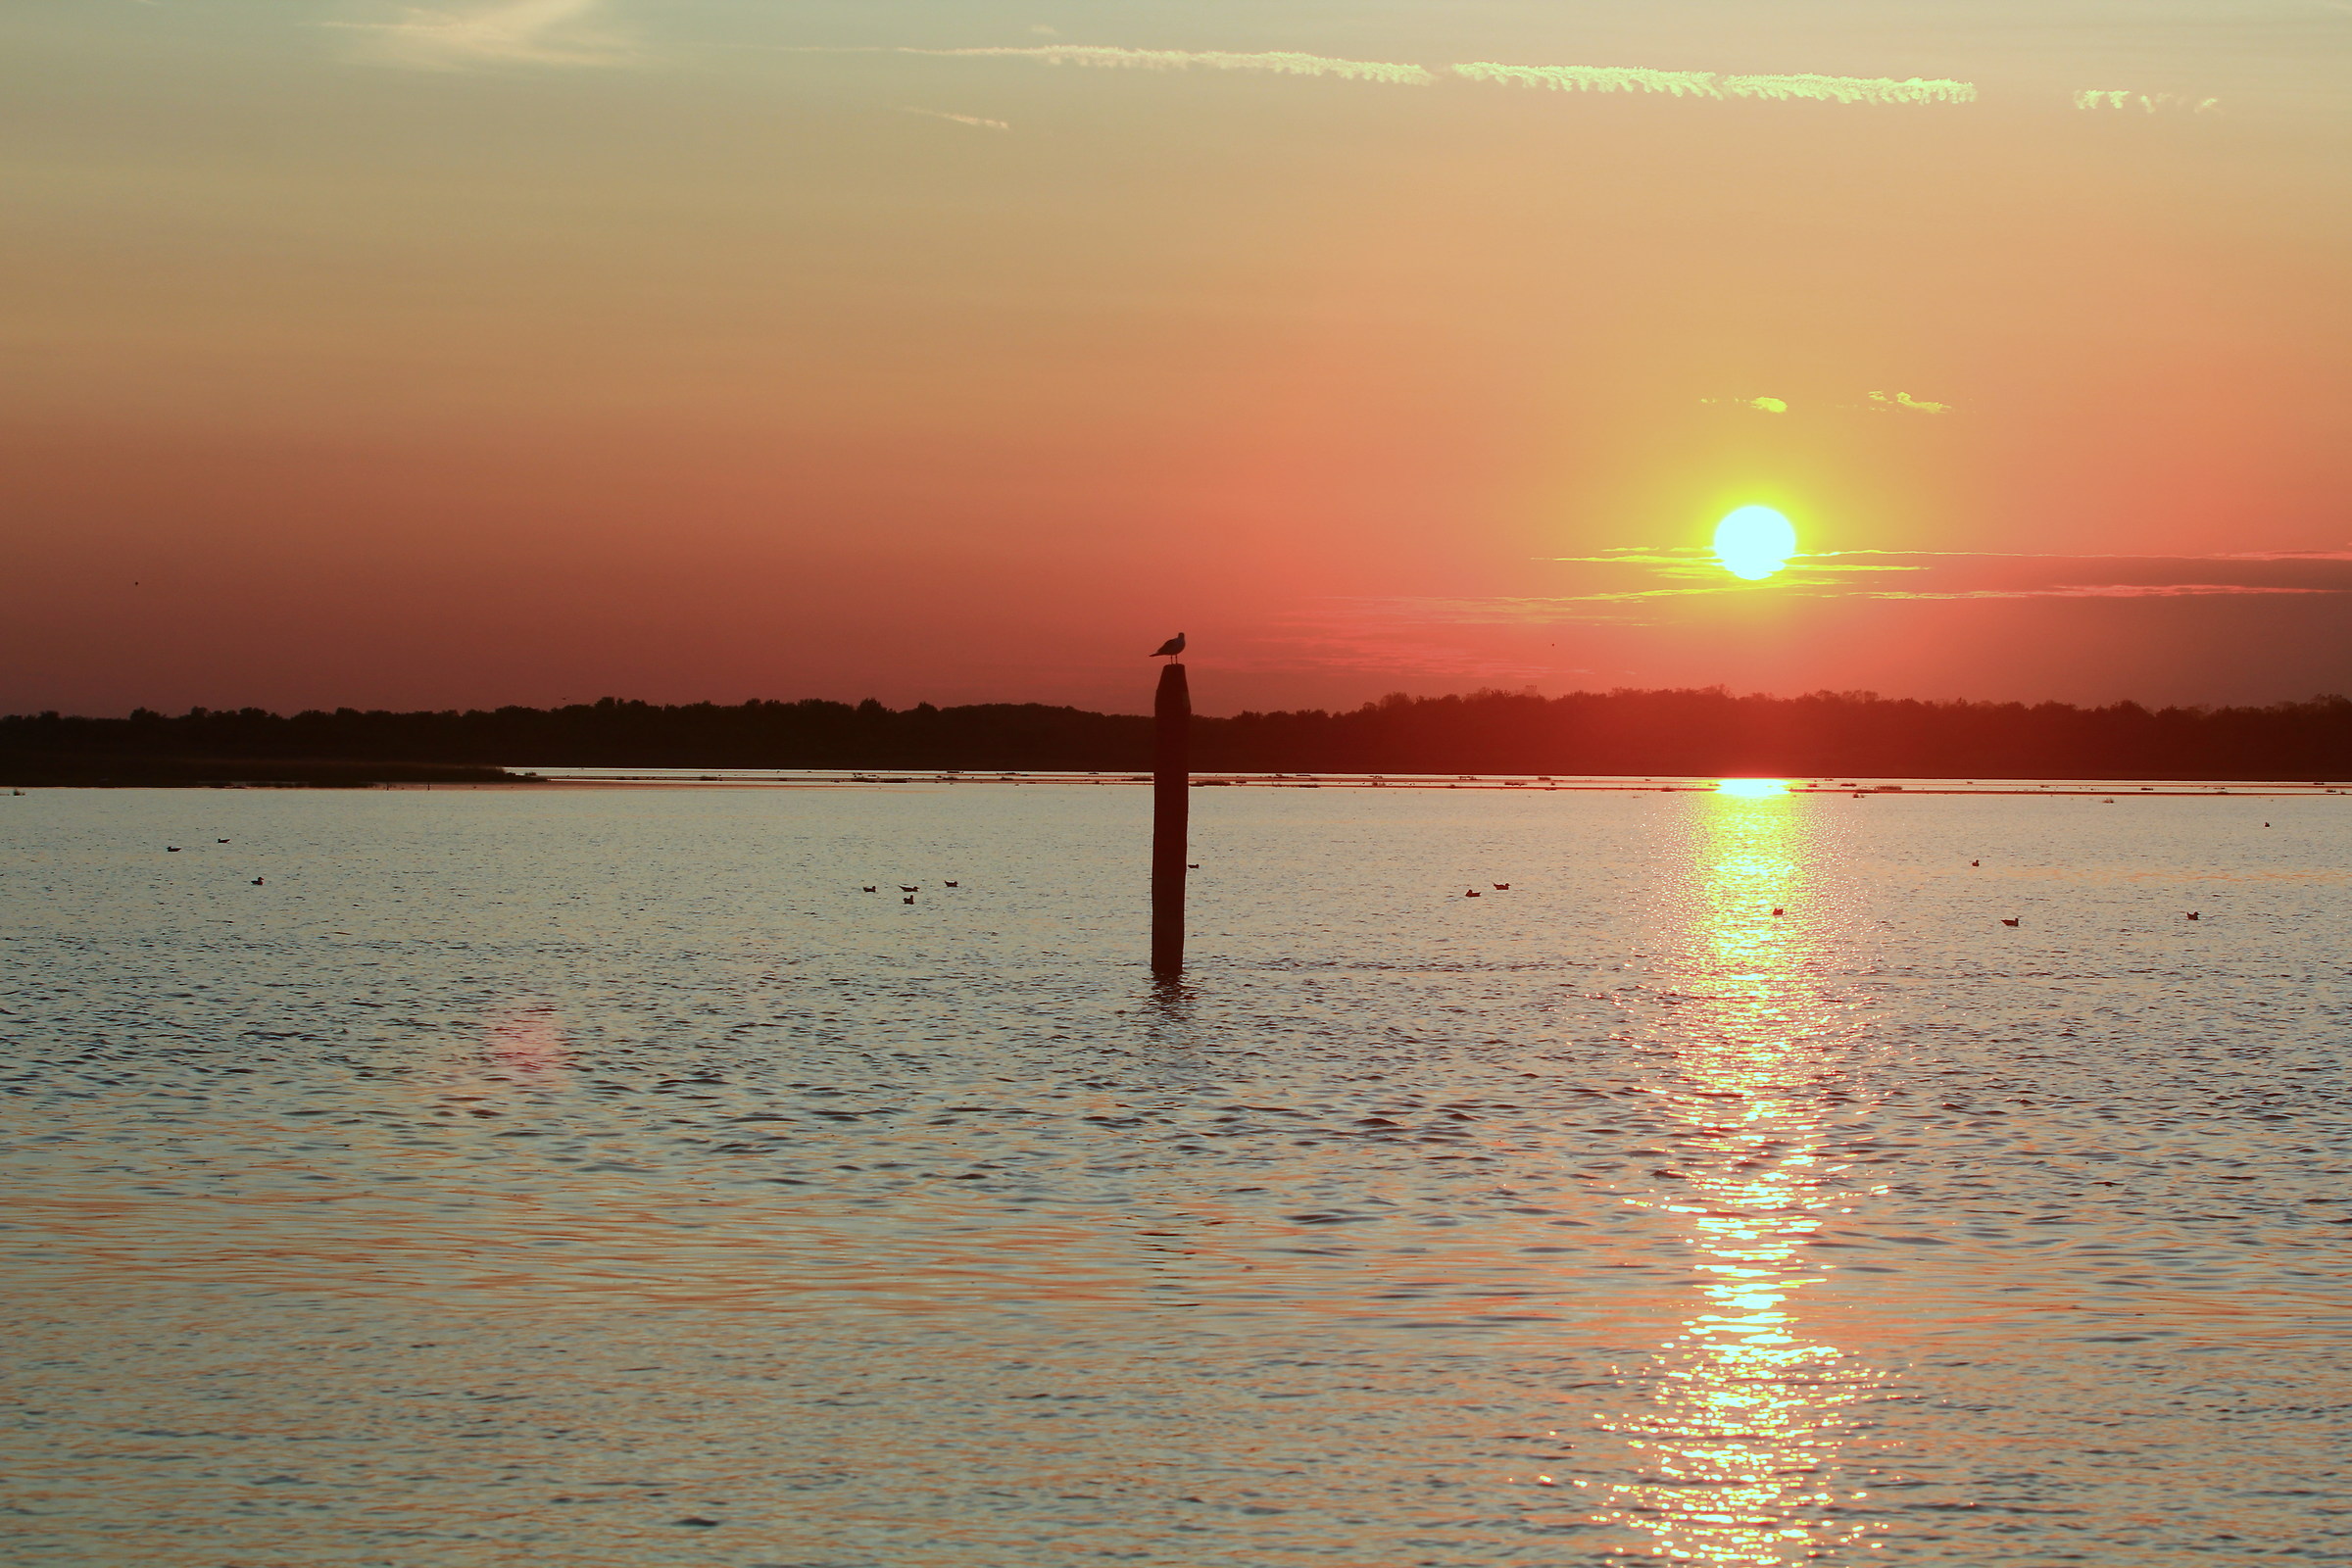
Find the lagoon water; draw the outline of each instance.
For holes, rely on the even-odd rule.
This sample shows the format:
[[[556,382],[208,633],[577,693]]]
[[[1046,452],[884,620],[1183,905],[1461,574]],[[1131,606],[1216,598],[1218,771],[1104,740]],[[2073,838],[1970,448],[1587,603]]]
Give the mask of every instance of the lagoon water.
[[[1934,797],[1230,789],[1196,793],[1195,963],[1185,985],[1155,988],[1140,967],[1146,790],[970,784],[947,787],[35,793],[0,803],[0,1058],[4,1058],[0,1562],[165,1568],[689,1564],[858,1568],[1682,1563],[2130,1564],[2352,1561],[2351,798]]]

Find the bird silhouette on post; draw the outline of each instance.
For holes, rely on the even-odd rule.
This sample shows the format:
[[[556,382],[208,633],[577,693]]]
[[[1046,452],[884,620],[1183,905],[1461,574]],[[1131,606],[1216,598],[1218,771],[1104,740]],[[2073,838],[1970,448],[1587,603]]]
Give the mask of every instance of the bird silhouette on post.
[[[1181,656],[1186,646],[1186,635],[1181,632],[1166,641],[1149,657],[1167,657],[1172,659]]]

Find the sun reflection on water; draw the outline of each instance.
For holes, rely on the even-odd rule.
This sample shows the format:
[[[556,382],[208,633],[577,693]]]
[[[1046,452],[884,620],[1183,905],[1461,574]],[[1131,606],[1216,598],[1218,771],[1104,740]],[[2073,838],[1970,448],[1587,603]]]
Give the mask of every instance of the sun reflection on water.
[[[1844,1099],[1839,1049],[1852,1029],[1852,1004],[1833,993],[1815,960],[1839,937],[1822,844],[1803,798],[1728,787],[1713,796],[1695,797],[1694,857],[1682,920],[1684,972],[1665,977],[1679,992],[1658,1091],[1680,1124],[1656,1186],[1630,1200],[1677,1218],[1692,1250],[1697,1287],[1678,1334],[1618,1381],[1623,1407],[1600,1413],[1599,1426],[1621,1439],[1638,1479],[1608,1487],[1602,1519],[1646,1537],[1651,1555],[1716,1568],[1754,1568],[1830,1557],[1865,1543],[1865,1528],[1838,1513],[1858,1484],[1838,1479],[1856,1423],[1853,1406],[1877,1387],[1879,1377],[1799,1318],[1799,1295],[1828,1272],[1804,1253],[1829,1210],[1847,1197],[1831,1146],[1833,1103]]]

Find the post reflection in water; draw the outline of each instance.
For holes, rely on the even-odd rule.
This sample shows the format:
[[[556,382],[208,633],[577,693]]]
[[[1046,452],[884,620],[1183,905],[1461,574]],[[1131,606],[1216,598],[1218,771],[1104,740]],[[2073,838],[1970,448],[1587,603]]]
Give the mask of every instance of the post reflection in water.
[[[1852,1407],[1878,1385],[1878,1376],[1799,1320],[1799,1294],[1828,1272],[1803,1254],[1827,1211],[1849,1197],[1829,1154],[1834,1109],[1849,1102],[1844,1060],[1855,1012],[1825,960],[1848,936],[1819,805],[1778,790],[1745,789],[1693,798],[1692,864],[1674,910],[1677,941],[1659,982],[1673,994],[1654,1088],[1673,1120],[1673,1163],[1631,1201],[1676,1219],[1693,1252],[1699,1282],[1679,1334],[1617,1380],[1623,1407],[1600,1413],[1598,1425],[1622,1439],[1636,1479],[1596,1489],[1600,1520],[1647,1538],[1648,1552],[1670,1560],[1732,1568],[1832,1558],[1865,1543],[1866,1528],[1838,1515],[1863,1483],[1838,1479],[1860,1456],[1841,1457],[1856,1425]]]

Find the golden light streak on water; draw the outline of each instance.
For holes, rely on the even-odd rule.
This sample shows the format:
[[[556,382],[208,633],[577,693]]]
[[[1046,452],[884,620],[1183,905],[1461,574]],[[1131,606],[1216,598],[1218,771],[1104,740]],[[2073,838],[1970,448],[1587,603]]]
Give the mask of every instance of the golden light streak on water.
[[[1842,1088],[1841,1049],[1853,1029],[1852,1008],[1813,960],[1846,939],[1837,907],[1832,849],[1803,798],[1728,789],[1696,800],[1693,858],[1682,920],[1687,971],[1676,976],[1668,1068],[1655,1087],[1686,1124],[1652,1191],[1631,1200],[1681,1218],[1700,1282],[1678,1334],[1618,1381],[1626,1403],[1599,1422],[1622,1439],[1640,1480],[1610,1486],[1602,1519],[1648,1539],[1651,1555],[1709,1568],[1756,1568],[1835,1557],[1866,1544],[1864,1528],[1838,1513],[1860,1484],[1838,1480],[1855,1429],[1854,1405],[1877,1389],[1881,1377],[1801,1318],[1800,1294],[1828,1272],[1804,1253],[1826,1214],[1848,1199],[1831,1154],[1830,1099]]]

